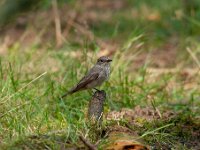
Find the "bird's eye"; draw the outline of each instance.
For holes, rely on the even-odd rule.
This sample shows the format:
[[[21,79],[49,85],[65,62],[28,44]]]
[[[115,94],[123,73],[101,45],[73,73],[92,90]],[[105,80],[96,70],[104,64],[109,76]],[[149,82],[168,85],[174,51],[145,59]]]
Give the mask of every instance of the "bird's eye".
[[[100,60],[100,62],[103,62],[103,60]]]

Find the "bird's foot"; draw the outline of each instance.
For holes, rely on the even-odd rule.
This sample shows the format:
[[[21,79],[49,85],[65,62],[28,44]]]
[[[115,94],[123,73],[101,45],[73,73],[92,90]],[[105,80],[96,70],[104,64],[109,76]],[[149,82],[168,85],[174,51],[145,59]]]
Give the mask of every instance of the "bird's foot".
[[[100,92],[102,91],[96,88],[94,88],[96,91]]]

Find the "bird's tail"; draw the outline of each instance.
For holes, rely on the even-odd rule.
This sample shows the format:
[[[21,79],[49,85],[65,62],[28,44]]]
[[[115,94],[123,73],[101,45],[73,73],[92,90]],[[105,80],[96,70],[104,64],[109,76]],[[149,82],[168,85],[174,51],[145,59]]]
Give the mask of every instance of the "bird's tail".
[[[63,98],[74,93],[75,91],[76,93],[76,89],[72,88],[74,89],[72,89],[60,97]]]
[[[66,93],[60,97],[62,98],[62,99],[68,95],[68,92]]]

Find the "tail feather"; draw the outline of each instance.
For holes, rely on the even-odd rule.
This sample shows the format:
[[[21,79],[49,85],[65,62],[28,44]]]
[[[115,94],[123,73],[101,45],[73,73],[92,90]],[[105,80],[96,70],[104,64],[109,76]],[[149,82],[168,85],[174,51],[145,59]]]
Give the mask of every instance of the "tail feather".
[[[66,93],[60,97],[62,98],[62,99],[68,95],[68,93]]]
[[[63,98],[76,92],[77,91],[76,88],[72,88],[71,90],[66,93],[62,96],[60,97]]]

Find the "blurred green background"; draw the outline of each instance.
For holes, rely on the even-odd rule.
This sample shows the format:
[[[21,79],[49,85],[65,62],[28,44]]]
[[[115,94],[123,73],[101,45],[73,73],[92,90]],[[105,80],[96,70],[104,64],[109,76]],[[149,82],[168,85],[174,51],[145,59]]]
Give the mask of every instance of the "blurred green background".
[[[81,134],[88,138],[88,133],[91,132],[91,128],[84,119],[91,94],[85,91],[73,95],[63,100],[58,97],[64,93],[78,81],[96,61],[99,56],[106,55],[113,57],[111,79],[100,88],[107,91],[107,99],[105,105],[104,129],[117,125],[125,127],[129,124],[130,130],[137,131],[144,141],[154,149],[196,149],[200,145],[199,141],[200,125],[199,117],[200,113],[200,73],[200,0],[194,0],[101,0],[97,1],[92,0],[0,0],[0,91],[0,148],[5,149],[61,149],[63,145],[67,148],[71,146],[78,147],[78,135]],[[141,108],[160,112],[162,117],[149,122],[142,118],[130,121],[123,118],[111,121],[105,118],[112,112],[119,113],[125,108],[131,110]],[[101,136],[100,144],[107,138]],[[173,118],[163,114],[175,114]]]

